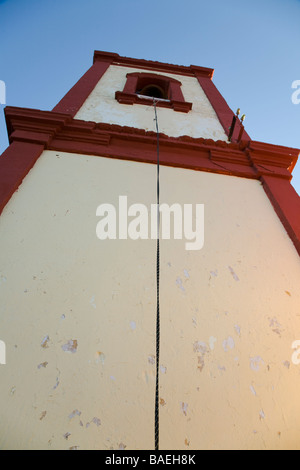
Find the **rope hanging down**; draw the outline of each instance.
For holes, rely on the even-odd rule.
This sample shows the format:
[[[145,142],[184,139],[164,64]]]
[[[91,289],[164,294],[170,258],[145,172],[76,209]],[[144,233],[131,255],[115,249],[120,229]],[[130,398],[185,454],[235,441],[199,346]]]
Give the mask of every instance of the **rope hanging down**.
[[[157,114],[156,104],[157,102],[154,98],[153,100],[155,118],[157,138],[157,242],[156,265],[156,275],[157,297],[156,325],[156,378],[155,401],[155,450],[159,450],[159,365],[160,343],[160,319],[159,296],[160,267],[160,249],[159,245],[160,221],[159,198],[159,134]]]

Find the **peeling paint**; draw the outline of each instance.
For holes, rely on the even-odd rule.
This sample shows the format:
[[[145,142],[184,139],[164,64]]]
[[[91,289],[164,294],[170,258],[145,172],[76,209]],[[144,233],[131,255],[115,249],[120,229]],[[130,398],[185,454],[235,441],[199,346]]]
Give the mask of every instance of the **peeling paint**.
[[[272,329],[272,331],[280,336],[282,335],[280,334],[284,331],[281,325],[277,320],[276,317],[272,317],[274,318],[269,318],[269,325]]]
[[[212,335],[209,339],[209,346],[211,350],[214,350],[215,344],[217,340],[218,339],[213,336]]]
[[[106,358],[104,353],[100,351],[97,351],[96,356],[97,356],[96,359],[96,363],[101,363],[103,366],[105,362],[105,358]]]
[[[70,421],[72,419],[76,416],[80,416],[81,415],[81,411],[80,411],[77,409],[73,410],[73,411],[69,416]]]
[[[64,439],[68,440],[69,436],[70,436],[72,435],[68,432],[63,435]]]
[[[197,357],[198,364],[197,368],[201,373],[205,365],[204,358],[204,357],[207,351],[207,346],[205,342],[200,341],[196,341],[193,345],[193,351],[201,354]]]
[[[136,328],[136,322],[135,321],[131,321],[130,323],[130,327],[133,332]]]
[[[153,355],[149,355],[148,358],[148,363],[152,365],[156,364],[155,363],[155,356]]]
[[[263,410],[261,409],[259,413],[260,419],[265,419],[265,414]]]
[[[194,341],[193,348],[194,352],[199,352],[203,354],[205,354],[207,351],[207,346],[205,342],[200,341],[196,341],[195,343]]]
[[[234,328],[238,336],[242,335],[241,334],[241,329],[239,325],[235,325]]]
[[[234,339],[230,336],[224,340],[222,344],[224,351],[227,352],[230,350],[234,349],[235,345]]]
[[[48,335],[44,337],[41,343],[41,347],[44,348],[44,349],[49,347],[48,343],[50,339]]]
[[[231,266],[228,266],[228,268],[233,277],[235,281],[239,281],[239,279],[235,272]]]
[[[92,423],[96,424],[96,425],[98,428],[101,424],[101,420],[99,418],[95,417],[92,419]]]
[[[48,363],[49,362],[42,362],[44,363],[40,363],[37,367],[38,369],[45,368],[47,367]]]
[[[47,411],[43,411],[40,416],[39,420],[42,420],[46,417]]]
[[[130,251],[115,250],[113,243],[86,251],[84,241],[86,223],[91,219],[89,214],[81,232],[68,248],[71,225],[65,232],[68,254],[57,258],[60,271],[51,268],[51,255],[37,263],[34,248],[25,259],[31,260],[24,273],[15,271],[6,263],[8,281],[0,286],[0,291],[5,290],[4,306],[11,315],[4,323],[4,333],[10,341],[11,364],[2,369],[2,445],[48,446],[69,449],[69,447],[113,449],[127,449],[149,447],[153,444],[152,431],[143,430],[154,421],[152,393],[155,387],[155,366],[156,356],[152,312],[155,287],[148,259],[152,252],[153,242],[146,250],[137,246],[133,265]],[[162,416],[164,446],[189,449],[233,446],[240,447],[287,446],[293,439],[294,415],[288,411],[297,409],[297,388],[300,383],[300,369],[293,365],[291,344],[300,332],[300,313],[297,288],[300,265],[292,262],[293,251],[279,244],[283,255],[283,268],[277,272],[272,256],[276,247],[271,236],[263,246],[243,249],[247,231],[256,234],[258,212],[253,208],[253,225],[245,223],[245,232],[235,240],[233,233],[229,243],[234,252],[229,250],[227,240],[216,231],[215,219],[210,218],[208,229],[223,245],[210,253],[194,254],[179,253],[177,244],[172,242],[165,257],[164,270],[169,273],[162,341],[169,346],[163,349],[159,369],[161,376],[159,406]],[[17,315],[22,304],[24,284],[28,283],[30,295],[37,294],[34,302],[23,305],[23,315]],[[78,240],[82,242],[80,255],[70,267],[69,256]],[[215,209],[219,209],[218,197],[227,186],[225,175],[217,175],[224,187],[213,195]],[[62,345],[76,339],[78,343],[76,355],[64,350]],[[105,279],[99,278],[99,265],[107,267]],[[229,262],[241,281],[236,283],[228,267]],[[228,188],[232,202],[236,199],[230,185],[233,178],[228,177]],[[265,264],[261,259],[261,253],[266,250],[271,261]],[[122,252],[123,257],[119,265],[109,261]],[[131,421],[130,412],[137,408],[139,418]],[[274,328],[285,328],[280,339]],[[130,288],[132,282],[139,295],[138,300]],[[99,183],[95,192],[95,201],[105,193],[99,195]],[[229,227],[233,227],[237,214],[233,213]],[[49,294],[49,302],[45,304],[44,287]],[[62,218],[67,207],[62,206],[59,213]],[[172,259],[172,267],[167,267],[166,258]],[[238,253],[243,258],[243,265],[238,263]],[[168,183],[175,182],[175,170]],[[282,443],[276,433],[282,429]],[[32,273],[36,271],[37,279],[32,281]],[[15,295],[10,283],[16,283]],[[130,171],[135,162],[126,164]],[[199,195],[193,188],[195,202]],[[19,434],[12,433],[14,424]],[[292,292],[293,300],[284,290]],[[146,193],[144,202],[151,201]],[[256,436],[252,434],[253,429],[259,430]],[[257,272],[252,267],[257,261]],[[17,323],[20,331],[14,331]],[[118,299],[115,293],[119,289]]]
[[[188,404],[184,402],[181,402],[180,407],[181,405],[181,409],[184,415],[187,416],[187,412]]]
[[[185,290],[182,284],[182,280],[179,276],[178,278],[177,276],[176,283],[183,293],[184,291],[185,293]]]
[[[251,357],[250,360],[250,368],[254,371],[258,371],[260,370],[260,366],[264,364],[264,363],[263,359],[259,356],[255,356],[257,357]]]
[[[77,352],[78,343],[77,340],[69,340],[67,343],[61,346],[63,350],[63,351],[72,353],[73,354]]]
[[[93,308],[96,309],[95,296],[96,295],[93,295],[90,300],[90,303]]]
[[[54,386],[53,385],[53,390],[54,390],[58,387],[60,382],[59,383],[59,379],[57,376],[56,381],[56,382]]]
[[[204,358],[203,356],[198,356],[198,364],[197,368],[201,373],[205,365]]]

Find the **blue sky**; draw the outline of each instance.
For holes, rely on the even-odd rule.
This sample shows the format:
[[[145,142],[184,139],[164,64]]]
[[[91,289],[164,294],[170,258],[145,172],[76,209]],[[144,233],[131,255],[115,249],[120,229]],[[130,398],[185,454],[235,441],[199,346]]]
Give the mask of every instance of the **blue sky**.
[[[184,0],[25,0],[0,0],[0,79],[6,82],[6,105],[50,110],[91,65],[94,50],[104,50],[118,53],[122,55],[184,65],[194,64],[215,69],[214,82],[234,112],[239,106],[246,115],[245,126],[252,139],[300,149],[300,105],[292,104],[292,82],[300,79],[300,0]],[[8,144],[3,113],[4,106],[0,104],[0,154]],[[294,171],[293,185],[300,195],[300,159]]]

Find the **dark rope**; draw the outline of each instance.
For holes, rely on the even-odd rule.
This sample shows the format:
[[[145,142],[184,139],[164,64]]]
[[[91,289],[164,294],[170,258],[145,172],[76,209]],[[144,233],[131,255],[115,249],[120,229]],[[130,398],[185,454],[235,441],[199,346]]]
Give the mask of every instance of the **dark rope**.
[[[155,400],[155,450],[159,450],[159,366],[160,344],[160,318],[159,295],[160,267],[160,248],[159,244],[160,222],[159,199],[159,157],[159,135],[157,114],[156,103],[155,99],[153,99],[156,126],[157,138],[157,242],[156,265],[156,275],[157,297],[156,325],[156,377]]]

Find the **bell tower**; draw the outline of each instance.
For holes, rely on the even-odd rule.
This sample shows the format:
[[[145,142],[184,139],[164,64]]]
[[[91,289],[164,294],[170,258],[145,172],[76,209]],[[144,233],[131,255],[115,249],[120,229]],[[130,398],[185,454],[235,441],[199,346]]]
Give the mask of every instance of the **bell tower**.
[[[154,429],[158,426],[160,450],[243,449],[299,449],[300,381],[298,354],[300,335],[300,199],[290,181],[300,150],[252,140],[213,82],[213,69],[193,65],[185,66],[124,57],[112,52],[95,51],[93,65],[51,111],[6,106],[5,113],[10,145],[0,158],[0,339],[6,358],[0,362],[0,449],[154,450]],[[155,223],[158,181],[161,212],[159,255],[159,326],[157,322],[157,240]],[[158,357],[157,332],[160,336]]]

